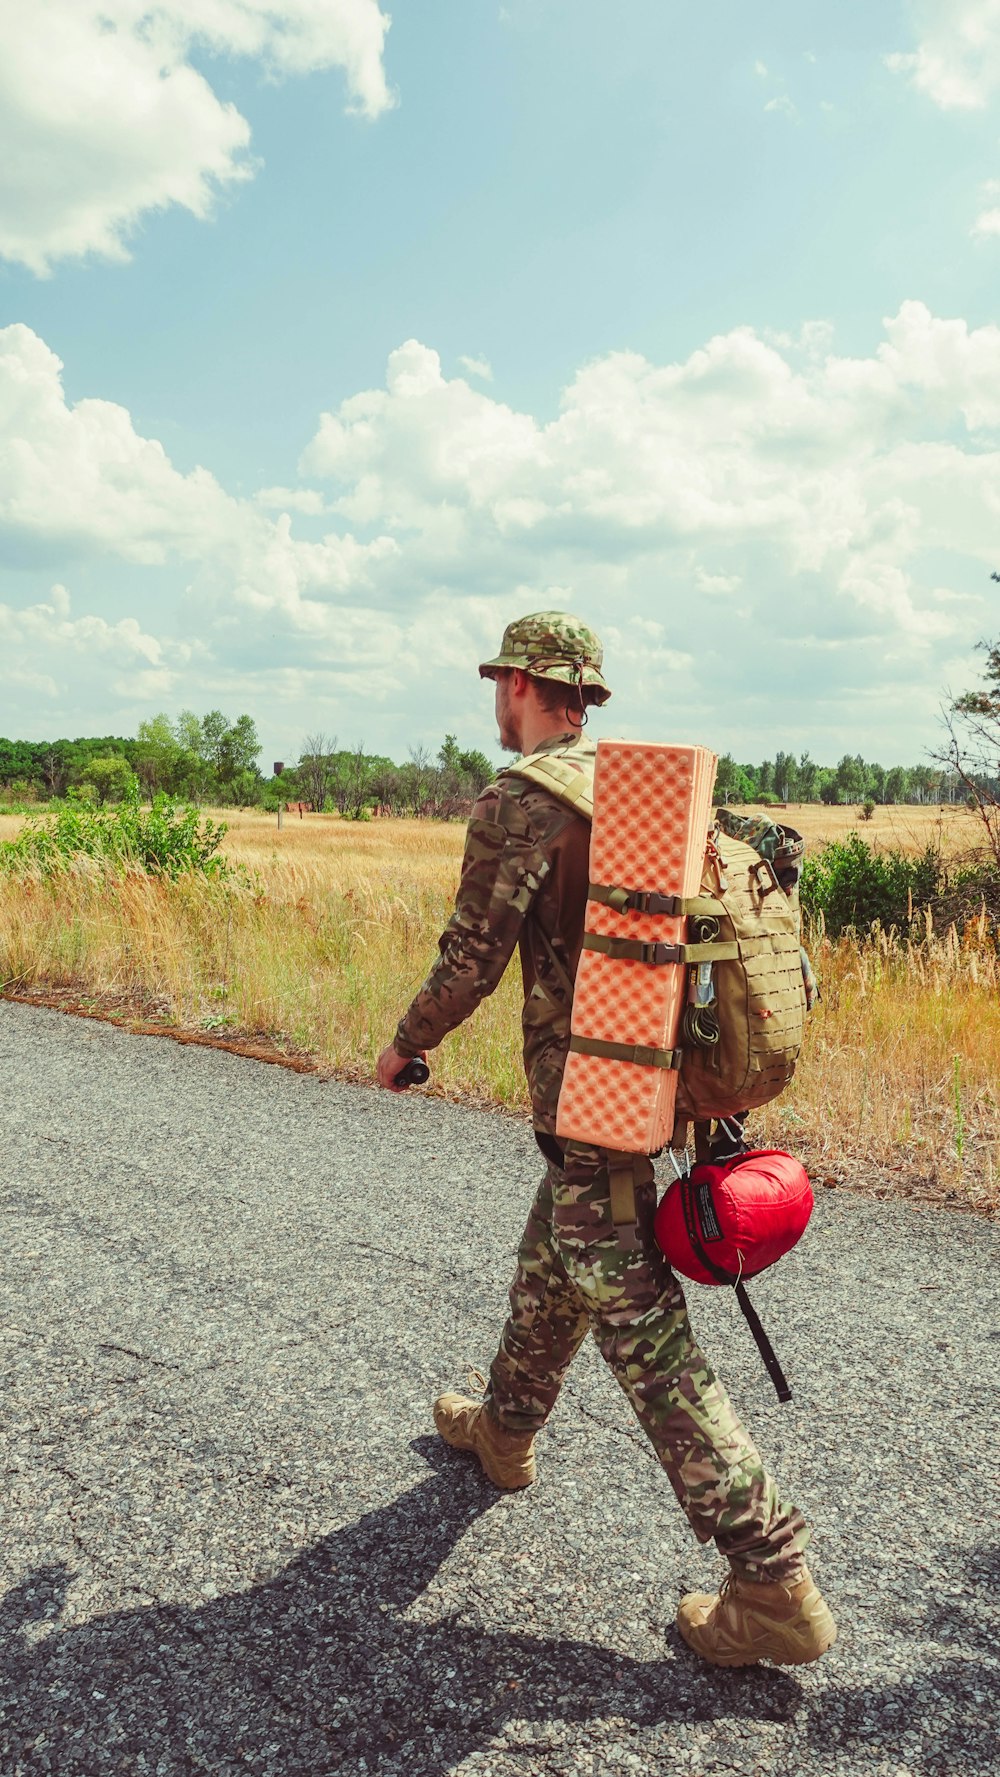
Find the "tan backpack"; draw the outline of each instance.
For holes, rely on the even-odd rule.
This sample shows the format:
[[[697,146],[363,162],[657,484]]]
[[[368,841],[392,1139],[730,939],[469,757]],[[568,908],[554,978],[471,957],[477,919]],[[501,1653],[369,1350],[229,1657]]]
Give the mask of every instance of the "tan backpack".
[[[802,1043],[807,1002],[803,976],[797,884],[802,845],[798,835],[765,821],[745,819],[721,808],[707,843],[700,895],[679,910],[673,901],[657,909],[655,896],[640,896],[643,912],[687,913],[689,944],[699,946],[699,959],[690,964],[689,995],[675,1051],[657,1064],[679,1066],[677,1125],[734,1118],[777,1097],[791,1081]],[[555,751],[527,757],[507,769],[541,786],[586,818],[592,819],[596,744],[581,739]],[[622,911],[638,904],[629,884],[590,885],[590,896]],[[623,1029],[618,1040],[627,1048],[635,1039]]]

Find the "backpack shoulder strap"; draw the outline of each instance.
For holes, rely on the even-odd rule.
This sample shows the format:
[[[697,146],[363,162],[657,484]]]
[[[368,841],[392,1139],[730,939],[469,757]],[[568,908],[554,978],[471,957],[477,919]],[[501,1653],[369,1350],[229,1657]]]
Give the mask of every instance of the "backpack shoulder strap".
[[[529,780],[550,793],[558,800],[588,820],[593,820],[593,801],[596,742],[576,739],[555,750],[528,756],[505,768],[505,772]]]

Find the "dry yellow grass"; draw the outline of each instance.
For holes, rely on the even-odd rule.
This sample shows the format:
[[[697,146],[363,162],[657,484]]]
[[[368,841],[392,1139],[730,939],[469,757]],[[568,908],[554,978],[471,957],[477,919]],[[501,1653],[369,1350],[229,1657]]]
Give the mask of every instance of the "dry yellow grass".
[[[1000,962],[990,924],[984,918],[939,936],[929,931],[913,942],[880,932],[863,944],[849,938],[818,944],[813,952],[824,996],[810,1017],[804,1056],[788,1094],[753,1120],[757,1136],[780,1146],[804,1149],[816,1167],[848,1182],[891,1188],[894,1180],[909,1191],[951,1195],[982,1208],[1000,1201]]]
[[[948,856],[966,851],[979,842],[978,821],[964,806],[913,805],[877,806],[870,821],[860,820],[857,806],[846,805],[829,807],[819,803],[797,804],[766,811],[748,808],[739,811],[748,813],[767,812],[777,821],[796,828],[812,848],[855,830],[867,843],[886,848],[898,847],[910,853],[922,853],[928,845],[937,846]]]
[[[136,876],[116,885],[86,872],[29,882],[0,878],[0,980],[8,991],[49,985],[124,1000],[179,1024],[213,1030],[267,1035],[310,1053],[335,1069],[369,1074],[403,1007],[426,973],[437,936],[449,915],[464,839],[461,827],[410,821],[358,824],[320,817],[295,823],[236,816],[227,839],[227,853],[253,871],[249,883],[168,882]],[[516,1045],[510,1038],[517,1025],[516,981],[512,978],[435,1064],[435,1076],[443,1089],[518,1104],[521,1086]]]
[[[85,874],[29,883],[0,878],[0,979],[8,988],[68,988],[98,1001],[115,998],[175,1024],[226,1034],[264,1034],[339,1070],[366,1076],[428,965],[451,905],[464,836],[460,826],[388,821],[354,825],[326,817],[287,818],[279,834],[274,817],[235,815],[225,847],[253,873],[247,885],[134,878],[115,885]],[[1000,983],[993,933],[979,921],[963,934],[925,935],[918,944],[888,937],[823,944],[817,961],[825,996],[811,1023],[806,1050],[791,1091],[753,1126],[758,1137],[800,1150],[823,1175],[886,1189],[898,1185],[979,1204],[996,1201],[1000,1121]],[[525,1106],[519,1051],[519,992],[516,966],[492,1000],[432,1058],[436,1086],[514,1109]],[[784,817],[813,838],[844,831],[848,810],[789,809]],[[939,816],[937,810],[907,810],[914,849],[921,849]],[[953,849],[967,849],[972,822],[963,810],[952,812]],[[875,822],[861,826],[866,837],[880,837]],[[907,842],[898,826],[889,835],[893,843]]]
[[[429,823],[380,821],[368,823],[343,822],[336,816],[285,814],[280,834],[273,814],[228,810],[205,810],[212,819],[224,821],[230,829],[225,848],[234,856],[255,862],[273,853],[281,857],[326,859],[332,845],[353,850],[360,857],[382,862],[391,858],[400,830],[414,829],[414,850],[422,849],[417,836]],[[964,806],[912,805],[877,807],[870,822],[861,821],[855,805],[792,804],[769,811],[775,819],[797,828],[812,847],[856,830],[867,842],[919,853],[929,844],[939,844],[945,853],[963,851],[978,842],[977,822]],[[434,824],[434,830],[443,837],[434,843],[435,855],[452,840],[457,854],[461,849],[461,827]],[[13,838],[23,826],[22,816],[0,814],[0,839]],[[739,812],[764,812],[749,805]]]

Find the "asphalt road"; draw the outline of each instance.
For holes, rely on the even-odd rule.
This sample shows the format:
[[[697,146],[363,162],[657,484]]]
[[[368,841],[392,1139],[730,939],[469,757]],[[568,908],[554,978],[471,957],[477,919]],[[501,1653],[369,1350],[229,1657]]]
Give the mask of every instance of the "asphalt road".
[[[996,1770],[998,1233],[979,1219],[824,1191],[803,1246],[757,1287],[755,1298],[796,1391],[792,1407],[778,1406],[729,1292],[691,1289],[692,1318],[784,1486],[817,1527],[810,1561],[841,1623],[840,1641],[816,1668],[725,1673],[701,1666],[671,1628],[679,1591],[716,1580],[718,1556],[698,1547],[595,1347],[585,1346],[543,1441],[538,1485],[519,1495],[496,1495],[472,1464],[433,1438],[429,1401],[493,1355],[514,1249],[539,1166],[522,1124],[412,1095],[406,1100],[26,1007],[0,1004],[3,1093],[0,1435],[5,1498],[0,1587],[0,1773],[100,1777],[107,1773],[412,1777],[662,1773],[964,1775]]]

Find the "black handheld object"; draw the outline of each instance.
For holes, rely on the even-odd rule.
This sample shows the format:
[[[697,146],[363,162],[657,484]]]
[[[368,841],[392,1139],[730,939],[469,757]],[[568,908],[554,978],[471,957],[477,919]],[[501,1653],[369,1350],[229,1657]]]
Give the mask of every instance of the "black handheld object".
[[[396,1075],[393,1083],[396,1087],[405,1089],[412,1085],[422,1085],[430,1076],[430,1070],[426,1062],[416,1057],[411,1059],[403,1069]]]

